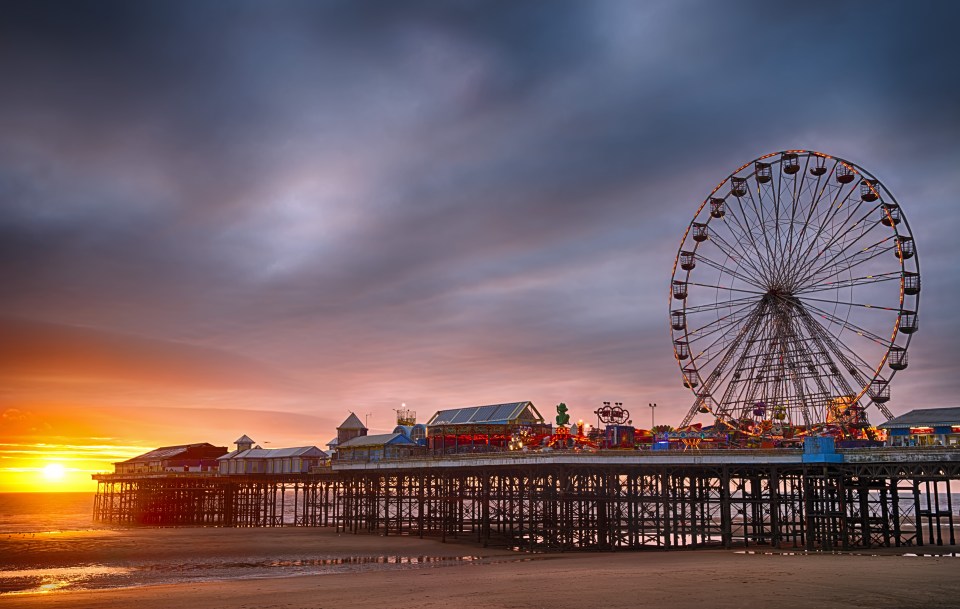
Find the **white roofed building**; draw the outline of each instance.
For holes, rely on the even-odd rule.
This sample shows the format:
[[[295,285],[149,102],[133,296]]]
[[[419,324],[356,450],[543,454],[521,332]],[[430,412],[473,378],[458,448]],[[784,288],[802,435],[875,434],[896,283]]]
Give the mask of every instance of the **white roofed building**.
[[[221,475],[256,474],[284,474],[307,473],[314,467],[320,466],[329,462],[328,454],[315,446],[308,446],[272,449],[266,449],[252,445],[254,441],[245,435],[236,442],[238,449],[218,458],[218,470]]]

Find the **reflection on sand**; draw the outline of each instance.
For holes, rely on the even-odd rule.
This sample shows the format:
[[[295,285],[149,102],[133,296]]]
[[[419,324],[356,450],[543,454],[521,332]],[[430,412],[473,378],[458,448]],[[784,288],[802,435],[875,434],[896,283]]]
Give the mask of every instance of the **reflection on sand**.
[[[175,562],[117,567],[94,565],[59,568],[0,571],[0,594],[31,594],[57,591],[129,587],[184,582],[329,574],[354,571],[414,568],[468,563],[481,560],[480,556],[368,556],[325,558],[289,558],[245,561],[232,560],[180,563]]]
[[[122,576],[128,573],[130,569],[118,567],[110,567],[99,565],[82,566],[45,569],[27,569],[7,571],[0,571],[0,594],[19,593],[38,593],[49,592],[69,588],[75,589],[79,588],[98,587],[95,582],[111,576]]]

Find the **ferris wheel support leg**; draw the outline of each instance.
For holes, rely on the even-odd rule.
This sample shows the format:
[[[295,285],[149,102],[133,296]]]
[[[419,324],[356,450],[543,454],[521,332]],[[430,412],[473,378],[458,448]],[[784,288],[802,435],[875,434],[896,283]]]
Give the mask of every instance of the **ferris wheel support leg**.
[[[894,418],[894,416],[887,406],[884,404],[878,403],[874,403],[877,407],[885,417],[887,421],[888,421]]]

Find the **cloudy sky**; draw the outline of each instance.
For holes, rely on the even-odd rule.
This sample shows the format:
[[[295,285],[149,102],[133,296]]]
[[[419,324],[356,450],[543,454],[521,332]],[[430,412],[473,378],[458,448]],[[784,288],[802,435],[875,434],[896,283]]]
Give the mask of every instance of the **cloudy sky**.
[[[546,416],[560,400],[585,420],[603,400],[622,401],[638,421],[649,421],[648,402],[658,402],[657,422],[678,422],[692,402],[674,361],[667,322],[670,273],[681,236],[703,198],[732,170],[764,153],[793,148],[817,150],[852,160],[879,177],[897,197],[916,237],[925,281],[921,328],[911,347],[910,368],[894,380],[891,411],[956,404],[959,391],[956,230],[960,223],[960,79],[957,75],[959,9],[953,2],[664,2],[604,1],[268,2],[5,2],[0,5],[0,396],[0,467],[30,469],[45,440],[79,452],[114,446],[117,458],[158,444],[203,441],[226,445],[243,432],[271,445],[324,444],[350,410],[366,417],[375,431],[393,428],[393,409],[405,403],[425,419],[438,408],[531,399]]]

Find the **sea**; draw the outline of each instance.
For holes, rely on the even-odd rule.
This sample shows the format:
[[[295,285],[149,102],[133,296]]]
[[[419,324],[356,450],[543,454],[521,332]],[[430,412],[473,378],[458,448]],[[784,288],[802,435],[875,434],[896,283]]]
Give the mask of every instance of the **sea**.
[[[34,533],[60,531],[77,531],[108,528],[93,522],[92,518],[94,493],[72,492],[74,493],[0,493],[0,535],[12,533]]]

